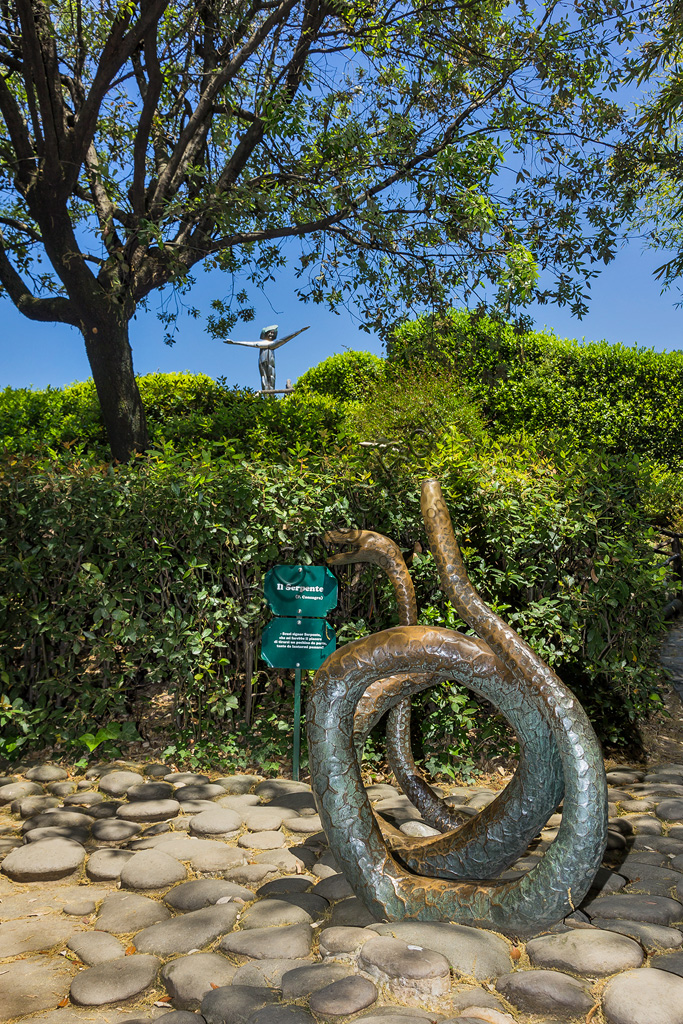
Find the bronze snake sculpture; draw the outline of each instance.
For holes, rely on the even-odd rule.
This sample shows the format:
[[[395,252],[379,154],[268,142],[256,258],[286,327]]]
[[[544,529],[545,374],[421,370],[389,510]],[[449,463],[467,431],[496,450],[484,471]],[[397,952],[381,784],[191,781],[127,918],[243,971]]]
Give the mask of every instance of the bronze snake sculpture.
[[[484,604],[469,583],[437,481],[425,481],[422,491],[422,509],[428,536],[446,593],[462,616],[488,643],[452,631],[407,623],[343,647],[329,658],[316,675],[308,706],[309,752],[313,781],[331,849],[358,896],[378,917],[458,920],[496,928],[517,935],[528,934],[565,916],[585,895],[605,850],[607,820],[606,786],[599,745],[588,720],[572,694],[517,634]],[[389,708],[399,708],[390,716],[388,749],[403,786],[430,820],[448,825],[450,811],[416,774],[410,753],[404,698],[451,677],[495,703],[515,728],[521,742],[520,766],[512,783],[488,808],[455,831],[425,840],[415,840],[391,829],[387,840],[382,836],[363,789],[354,744],[354,726],[361,735]],[[565,789],[563,821],[556,841],[537,866],[522,878],[509,882],[488,881],[519,857],[560,800]],[[334,535],[337,540],[352,541],[358,549],[331,561],[372,560],[393,572],[396,548],[382,548],[380,534]],[[403,619],[415,616],[414,600],[404,580]]]

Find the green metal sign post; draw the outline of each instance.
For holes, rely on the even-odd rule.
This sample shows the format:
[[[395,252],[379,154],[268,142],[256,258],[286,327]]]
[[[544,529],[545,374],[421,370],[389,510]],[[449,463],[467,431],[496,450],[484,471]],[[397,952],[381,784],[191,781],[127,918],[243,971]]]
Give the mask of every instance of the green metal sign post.
[[[273,567],[266,575],[263,594],[276,617],[267,625],[262,637],[261,657],[272,668],[295,668],[294,736],[293,741],[293,779],[299,780],[300,763],[301,670],[316,670],[337,647],[334,629],[324,620],[324,616],[337,605],[337,580],[327,567],[287,565]]]

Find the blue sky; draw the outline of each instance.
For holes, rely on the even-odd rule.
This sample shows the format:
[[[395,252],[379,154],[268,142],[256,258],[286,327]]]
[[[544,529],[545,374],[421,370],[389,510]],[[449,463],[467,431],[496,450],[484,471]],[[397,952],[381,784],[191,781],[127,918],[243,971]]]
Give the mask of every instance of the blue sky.
[[[593,288],[589,314],[579,322],[567,309],[549,305],[530,310],[537,328],[547,325],[559,335],[650,347],[662,352],[683,348],[683,309],[676,309],[677,292],[662,293],[651,273],[665,258],[651,251],[642,252],[637,241],[624,247],[613,262],[605,268]],[[383,354],[379,338],[361,332],[346,309],[335,315],[323,307],[299,302],[295,295],[296,281],[293,274],[284,272],[266,293],[252,296],[257,318],[252,324],[235,327],[234,338],[255,339],[261,327],[278,322],[281,336],[309,324],[312,328],[276,353],[277,387],[284,386],[286,378],[297,379],[305,370],[328,356],[349,349],[363,349]],[[67,326],[29,323],[6,299],[0,301],[4,327],[0,356],[0,388],[62,386],[90,375],[81,334]],[[213,377],[225,376],[229,384],[259,387],[256,352],[225,345],[207,336],[203,321],[181,316],[177,343],[171,348],[163,343],[163,328],[153,312],[142,314],[130,325],[136,373],[183,371],[203,372]],[[212,298],[223,296],[224,284],[219,273],[200,275],[190,300],[206,315]]]

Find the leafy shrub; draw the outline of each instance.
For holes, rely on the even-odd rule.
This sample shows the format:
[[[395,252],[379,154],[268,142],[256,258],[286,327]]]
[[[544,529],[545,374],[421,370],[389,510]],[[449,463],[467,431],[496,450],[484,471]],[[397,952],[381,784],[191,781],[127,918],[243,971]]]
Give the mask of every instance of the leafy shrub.
[[[584,409],[579,395],[592,373],[604,392],[627,394],[623,381],[641,381],[636,400],[653,412],[657,362],[627,350],[589,355],[548,335],[522,338],[494,322],[453,313],[448,331],[430,349],[424,321],[404,326],[387,364],[349,352],[281,401],[230,388],[203,375],[153,375],[139,379],[156,448],[127,467],[108,465],[92,382],[43,392],[5,390],[0,397],[0,611],[0,750],[8,757],[45,744],[100,743],[130,711],[142,684],[167,688],[175,697],[176,755],[200,764],[188,743],[239,767],[258,757],[264,770],[287,753],[291,724],[291,686],[287,675],[259,669],[260,633],[269,616],[262,599],[263,575],[273,563],[324,560],[323,532],[337,524],[373,529],[390,536],[407,552],[424,621],[462,628],[444,595],[424,538],[418,484],[426,475],[440,478],[472,581],[487,602],[519,631],[582,698],[604,742],[616,748],[635,741],[637,722],[658,705],[661,674],[655,654],[667,584],[653,546],[652,522],[670,522],[672,508],[683,508],[680,479],[653,455],[641,424],[627,434],[627,398],[609,418],[595,386]],[[462,689],[443,686],[419,696],[414,717],[415,743],[429,769],[452,774],[515,742],[498,715]],[[341,643],[397,623],[391,585],[377,567],[340,569],[340,605],[331,617]]]
[[[408,450],[413,455],[412,468],[419,452],[429,451],[445,434],[458,437],[473,444],[480,444],[484,437],[484,425],[478,409],[467,392],[454,386],[450,375],[442,371],[425,369],[407,370],[399,366],[390,366],[385,374],[368,387],[364,398],[349,410],[348,416],[356,437],[365,442],[390,445]]]
[[[683,421],[680,396],[683,392],[683,352],[662,353],[603,342],[586,344],[557,338],[551,332],[516,333],[512,326],[462,311],[453,311],[445,318],[424,317],[401,326],[390,346],[389,359],[402,365],[444,367],[452,374],[454,385],[468,389],[481,406],[491,431],[498,436],[524,428],[527,432],[545,435],[547,445],[557,450],[570,444],[626,455],[635,454],[649,457],[678,470],[683,458]]]
[[[295,392],[282,401],[258,395],[251,391],[228,387],[224,380],[215,381],[203,374],[176,373],[166,374],[155,373],[137,378],[147,417],[151,443],[159,447],[170,441],[176,449],[194,449],[198,446],[217,445],[220,450],[227,443],[233,450],[248,456],[251,452],[268,450],[277,453],[291,445],[304,444],[322,450],[340,430],[343,435],[344,406],[328,395],[306,390]],[[0,449],[13,454],[50,451],[54,458],[65,457],[68,463],[75,451],[90,459],[107,461],[110,456],[93,381],[89,380],[60,390],[51,388],[41,391],[8,388],[0,393]]]
[[[7,756],[30,746],[70,742],[126,715],[141,684],[165,685],[174,696],[179,733],[203,743],[231,736],[233,761],[239,755],[233,738],[254,743],[248,727],[255,713],[264,739],[262,717],[273,716],[281,750],[289,745],[277,722],[287,721],[279,673],[258,672],[260,633],[269,616],[262,599],[263,573],[277,562],[324,561],[322,533],[331,526],[349,524],[386,533],[410,555],[423,621],[459,626],[442,594],[433,560],[426,550],[413,457],[405,448],[395,454],[405,465],[391,465],[374,449],[360,449],[357,456],[332,449],[325,458],[299,453],[288,463],[244,458],[227,449],[222,454],[177,452],[168,444],[128,467],[76,463],[70,468],[27,458],[6,460],[0,479],[0,623],[3,749]],[[420,472],[440,476],[473,583],[492,607],[512,623],[580,694],[605,741],[616,746],[630,740],[634,724],[656,703],[659,677],[655,652],[663,585],[640,497],[649,486],[648,467],[636,460],[583,458],[551,460],[531,441],[516,450],[482,439],[477,446],[446,433],[422,458]],[[430,766],[453,772],[464,760],[473,765],[478,745],[469,725],[473,703],[444,690],[426,697],[415,725]],[[341,603],[332,618],[342,641],[395,624],[396,612],[390,585],[377,567],[340,569]],[[505,738],[495,719],[477,717],[490,749]]]
[[[345,401],[362,397],[368,387],[382,377],[384,364],[383,360],[368,352],[362,351],[349,351],[329,357],[305,372],[297,382],[296,388],[300,390],[309,390]]]

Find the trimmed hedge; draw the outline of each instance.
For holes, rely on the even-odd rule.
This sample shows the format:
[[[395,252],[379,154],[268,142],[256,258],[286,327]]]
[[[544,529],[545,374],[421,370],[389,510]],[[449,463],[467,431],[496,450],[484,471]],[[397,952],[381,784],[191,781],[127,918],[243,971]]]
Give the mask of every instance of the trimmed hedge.
[[[323,532],[336,524],[376,529],[395,539],[412,561],[423,621],[458,625],[441,593],[435,566],[426,549],[415,477],[397,472],[371,449],[351,458],[339,451],[280,464],[174,451],[169,445],[130,466],[76,464],[67,468],[25,458],[4,464],[0,478],[0,669],[0,752],[13,757],[26,745],[73,744],[82,733],[123,717],[142,683],[163,683],[173,695],[181,737],[210,745],[214,755],[237,763],[236,736],[253,745],[248,727],[255,707],[263,714],[263,695],[277,704],[282,673],[260,672],[257,660],[261,629],[269,617],[262,598],[263,573],[274,563],[324,560]],[[635,722],[658,701],[656,647],[664,575],[652,550],[652,532],[639,494],[653,485],[645,465],[618,459],[553,462],[529,445],[522,453],[482,442],[478,449],[448,435],[437,443],[422,471],[440,476],[473,582],[487,600],[577,689],[606,743],[625,743]],[[341,603],[334,617],[340,642],[395,624],[393,592],[379,569],[341,571]],[[475,755],[478,740],[467,737],[466,718],[443,713],[448,689],[427,694],[416,722],[416,739],[428,735],[432,767],[447,770]]]
[[[557,449],[568,443],[623,455],[648,456],[677,471],[683,466],[683,352],[658,352],[603,342],[587,343],[560,339],[548,332],[534,332],[518,335],[511,326],[461,311],[452,311],[447,318],[424,317],[401,326],[389,348],[389,361],[406,366],[424,365],[448,369],[454,386],[465,387],[480,405],[492,433],[499,436],[521,429],[545,436],[547,445]]]

